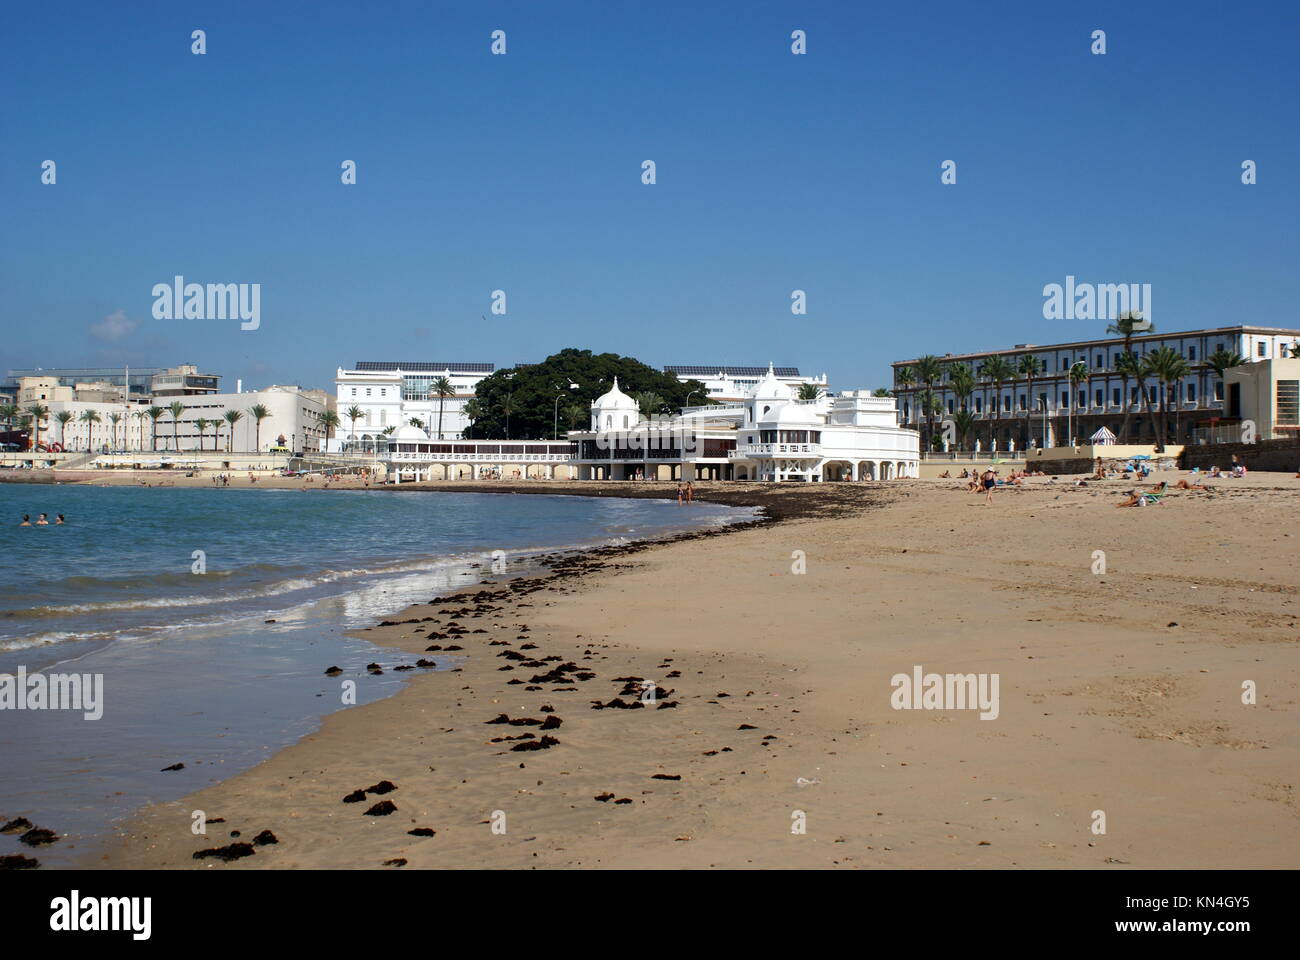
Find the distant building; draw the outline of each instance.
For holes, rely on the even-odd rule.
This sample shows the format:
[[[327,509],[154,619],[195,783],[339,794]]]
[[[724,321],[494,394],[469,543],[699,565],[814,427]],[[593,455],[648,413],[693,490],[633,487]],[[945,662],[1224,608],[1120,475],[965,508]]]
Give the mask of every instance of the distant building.
[[[823,394],[828,393],[828,380],[824,373],[821,377],[803,376],[797,367],[789,366],[767,368],[755,366],[667,365],[662,369],[682,382],[693,379],[702,382],[705,386],[707,399],[723,402],[737,402],[746,398],[771,369],[776,379],[797,391],[802,384],[810,384],[817,387]]]
[[[1168,404],[1166,444],[1209,437],[1244,418],[1231,401],[1225,405],[1225,382],[1245,382],[1238,373],[1221,379],[1206,360],[1219,351],[1238,354],[1249,365],[1287,357],[1300,341],[1300,330],[1247,325],[1134,335],[1130,349],[1140,358],[1161,347],[1171,348],[1184,358],[1192,372],[1168,386],[1147,378],[1141,389],[1133,377],[1126,378],[1115,368],[1125,342],[1119,336],[1046,345],[1021,344],[1012,348],[938,357],[946,365],[964,365],[974,374],[976,387],[964,404],[975,420],[966,448],[1008,450],[1069,445],[1070,434],[1077,444],[1104,426],[1117,436],[1128,412],[1128,441],[1137,444],[1153,444],[1156,438],[1149,411]],[[916,360],[894,361],[894,394],[899,398],[902,422],[918,428],[927,420],[920,401],[926,384],[900,382],[899,374],[905,367],[915,371]],[[1015,368],[1026,355],[1037,358],[1039,370],[1031,381],[1021,373],[996,385],[982,373],[988,360],[1000,356]],[[947,377],[931,386],[939,407],[933,415],[936,436],[942,436],[940,422],[954,416],[964,406]],[[1086,368],[1087,380],[1071,382],[1070,369],[1080,363]],[[1274,398],[1260,396],[1252,409],[1273,408]],[[1251,382],[1260,387],[1287,382],[1265,376]]]
[[[132,400],[143,400],[151,395],[153,378],[157,375],[169,373],[167,369],[150,367],[130,368],[58,368],[10,369],[3,388],[13,388],[16,392],[19,379],[27,377],[49,378],[55,381],[55,385],[75,388],[77,384],[105,383],[119,387],[123,386],[129,378],[129,390]]]
[[[337,369],[335,401],[341,423],[331,449],[340,450],[348,443],[372,444],[383,437],[385,430],[409,426],[412,419],[418,420],[427,439],[460,439],[470,426],[464,412],[466,402],[473,398],[477,384],[496,370],[493,363],[412,361],[402,362],[360,361],[351,369]],[[435,382],[445,376],[453,389],[450,396],[438,398]],[[355,422],[347,413],[355,407],[360,413]]]
[[[590,429],[569,432],[568,437],[578,445],[573,465],[580,479],[704,479],[811,482],[916,477],[919,470],[919,437],[915,431],[898,427],[895,399],[874,397],[864,390],[799,401],[791,385],[770,366],[742,401],[684,408],[676,417],[642,418],[637,402],[619,389],[618,384],[592,403]]]
[[[200,373],[195,365],[183,364],[152,376],[150,389],[152,396],[169,398],[189,396],[218,394],[220,377],[216,375]]]
[[[1230,369],[1225,374],[1226,392],[1224,413],[1226,419],[1240,423],[1251,422],[1254,426],[1253,432],[1256,440],[1295,439],[1300,436],[1300,357],[1263,359]]]

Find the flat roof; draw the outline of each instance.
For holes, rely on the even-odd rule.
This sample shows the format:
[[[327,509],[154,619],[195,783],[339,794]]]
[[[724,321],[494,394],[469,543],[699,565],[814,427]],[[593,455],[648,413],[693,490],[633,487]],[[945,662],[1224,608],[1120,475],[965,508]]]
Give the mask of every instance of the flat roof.
[[[719,365],[715,366],[699,365],[664,365],[664,372],[695,378],[713,376],[719,373],[731,377],[756,377],[761,378],[766,375],[768,368],[761,366],[735,366]],[[774,367],[774,372],[777,377],[797,377],[801,376],[798,368],[793,366]]]
[[[489,374],[495,371],[495,364],[489,363],[459,362],[426,362],[420,361],[394,362],[360,361],[354,366],[355,371],[376,372],[402,371],[415,373],[420,372],[485,373]]]
[[[1300,329],[1267,327],[1248,325],[1237,325],[1228,327],[1202,328],[1190,330],[1157,332],[1149,334],[1134,335],[1131,339],[1133,343],[1175,338],[1252,333],[1295,336],[1300,339]],[[957,354],[939,355],[939,359],[946,361],[963,360],[1002,354],[1023,354],[1033,352],[1067,349],[1104,344],[1123,343],[1123,336],[1108,336],[1100,338],[1051,344],[1023,344],[1011,347]],[[914,358],[910,360],[892,361],[891,366],[909,365],[917,362]]]

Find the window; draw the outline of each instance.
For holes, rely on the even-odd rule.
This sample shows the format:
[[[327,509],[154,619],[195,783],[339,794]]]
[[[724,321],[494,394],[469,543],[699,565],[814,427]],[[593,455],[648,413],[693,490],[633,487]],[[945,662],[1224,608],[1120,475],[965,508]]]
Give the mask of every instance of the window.
[[[1062,391],[1060,397],[1060,409],[1068,409],[1070,405],[1070,397],[1068,391]]]
[[[1018,406],[1020,410],[1025,410],[1027,403],[1027,398],[1025,393],[1019,394]]]
[[[1223,351],[1225,347],[1224,343],[1220,342],[1216,344],[1216,351]]]
[[[351,394],[350,392],[351,397],[356,397],[357,395],[357,388],[353,387],[351,389]]]
[[[975,412],[982,412],[982,398],[977,396],[974,401]]]
[[[1216,401],[1222,401],[1224,398],[1224,385],[1222,381],[1220,381],[1215,384],[1214,396]]]
[[[1010,412],[1012,404],[1012,397],[1008,393],[1003,399],[1003,408],[1005,412]]]
[[[365,389],[365,393],[366,397],[370,397],[372,393],[372,389],[368,387]]]
[[[1112,389],[1112,395],[1111,404],[1114,406],[1118,406],[1122,404],[1121,388],[1116,387]]]
[[[1257,345],[1257,356],[1262,357],[1267,357],[1267,341],[1259,341]]]
[[[1276,422],[1278,426],[1295,426],[1300,425],[1300,380],[1277,380],[1277,403]]]
[[[1103,355],[1099,353],[1095,355],[1095,366],[1099,369],[1103,369]]]
[[[1190,361],[1195,361],[1197,358],[1197,349],[1195,345],[1188,346],[1188,355],[1187,359]]]
[[[1188,383],[1186,387],[1186,400],[1189,402],[1195,402],[1196,398],[1196,385]]]
[[[951,414],[954,412],[954,402],[952,399],[948,399],[946,404],[948,413]]]

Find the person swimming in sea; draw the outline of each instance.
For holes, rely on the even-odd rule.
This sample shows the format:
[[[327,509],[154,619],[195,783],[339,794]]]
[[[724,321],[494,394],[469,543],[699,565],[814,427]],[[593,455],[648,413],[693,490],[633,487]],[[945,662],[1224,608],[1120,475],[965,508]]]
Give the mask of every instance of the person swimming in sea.
[[[56,515],[55,525],[65,525],[65,519],[64,515],[60,513],[61,514]]]
[[[24,514],[19,526],[32,526],[30,519],[30,515]]]
[[[41,513],[38,518],[35,525],[49,525],[49,522],[47,518],[47,514]]]

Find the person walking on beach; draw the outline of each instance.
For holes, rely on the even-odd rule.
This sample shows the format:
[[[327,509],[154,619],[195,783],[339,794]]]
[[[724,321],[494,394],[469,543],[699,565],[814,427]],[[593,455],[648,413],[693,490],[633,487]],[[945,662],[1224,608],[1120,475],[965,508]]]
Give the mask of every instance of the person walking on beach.
[[[679,506],[682,505],[684,496],[684,486],[680,481],[677,487],[677,503]]]
[[[992,501],[992,494],[996,486],[996,474],[990,467],[983,475],[982,480],[984,488],[986,492],[986,505],[991,505]]]
[[[693,503],[693,496],[694,490],[693,485],[693,481],[688,481],[686,485],[686,501],[688,505]]]

